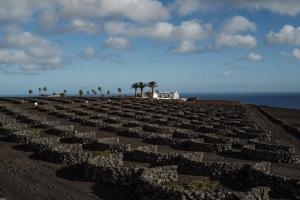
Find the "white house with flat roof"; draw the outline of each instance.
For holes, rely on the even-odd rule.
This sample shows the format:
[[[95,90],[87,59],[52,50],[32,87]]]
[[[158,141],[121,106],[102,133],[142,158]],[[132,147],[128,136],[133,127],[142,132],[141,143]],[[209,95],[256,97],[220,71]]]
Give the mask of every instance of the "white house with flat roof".
[[[158,99],[180,99],[179,93],[177,91],[175,92],[154,92],[153,97],[153,98]]]

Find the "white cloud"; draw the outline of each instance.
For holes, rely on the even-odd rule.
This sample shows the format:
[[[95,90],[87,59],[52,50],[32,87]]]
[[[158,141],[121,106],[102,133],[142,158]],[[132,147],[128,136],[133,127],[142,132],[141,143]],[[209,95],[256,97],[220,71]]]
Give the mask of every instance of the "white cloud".
[[[224,5],[225,5],[224,2],[223,2],[219,0],[212,0],[208,1],[204,0],[175,0],[172,6],[170,7],[174,10],[181,16],[183,16],[191,14],[199,11],[204,12],[211,11]]]
[[[173,49],[172,48],[172,52],[182,54],[194,53],[199,51],[200,49],[201,48],[197,47],[193,41],[182,41],[179,46]]]
[[[262,60],[262,56],[259,54],[253,53],[249,53],[249,54],[245,56],[241,56],[237,58],[241,60],[246,60],[254,62],[257,62]]]
[[[272,44],[281,44],[296,45],[300,45],[300,27],[297,28],[290,25],[285,25],[278,33],[271,31],[267,34],[267,41]]]
[[[63,0],[45,0],[41,1],[31,0],[0,0],[0,22],[4,22],[19,21],[24,22],[30,20],[31,17],[37,16],[40,27],[43,31],[47,31],[55,33],[61,33],[63,28],[67,26],[75,31],[91,33],[97,32],[94,27],[99,26],[100,22],[107,19],[123,19],[135,22],[141,23],[156,22],[154,21],[166,20],[170,18],[169,10],[158,0],[121,0],[123,1],[115,0],[71,0],[67,1]]]
[[[251,0],[253,1],[245,0],[236,0],[236,7],[240,8],[244,8],[252,10],[266,10],[283,15],[287,15],[294,16],[300,13],[300,2],[297,0],[283,0],[285,1],[279,0]]]
[[[230,72],[222,72],[221,75],[227,77],[232,76],[234,74]]]
[[[267,10],[271,12],[283,15],[287,15],[294,16],[300,13],[300,2],[297,0],[239,0],[231,0],[229,3],[228,0],[208,0],[210,1],[204,0],[176,0],[173,4],[172,9],[174,7],[179,15],[186,15],[201,11],[202,12],[214,11],[216,9],[244,9],[253,11],[254,10]]]
[[[198,0],[176,0],[174,3],[173,7],[177,10],[177,12],[180,16],[184,16],[200,10],[204,9],[203,4]]]
[[[28,62],[29,58],[28,57],[25,53],[24,51],[19,50],[1,49],[0,50],[0,64],[20,64]]]
[[[0,22],[2,21],[6,22],[17,21],[26,21],[31,17],[34,12],[44,8],[48,6],[47,0],[43,1],[27,0],[0,0]]]
[[[125,62],[122,58],[120,54],[112,53],[105,53],[98,50],[93,47],[88,47],[78,54],[78,58],[86,60],[91,60],[104,61],[108,61],[117,64],[124,64]]]
[[[84,50],[84,51],[79,55],[85,59],[89,59],[94,58],[97,54],[97,53],[95,49],[96,48],[90,47],[85,49]]]
[[[130,47],[130,43],[124,38],[120,37],[111,37],[107,39],[104,44],[103,47],[108,48],[122,49],[126,49]]]
[[[80,32],[84,33],[93,34],[100,32],[100,26],[97,24],[96,23],[85,20],[79,19],[74,19],[69,23],[71,24],[66,25],[65,30],[65,31],[72,32]]]
[[[223,72],[217,75],[218,78],[225,79],[232,78],[230,77],[234,76],[234,73],[226,71]]]
[[[249,55],[248,53],[247,59],[250,61],[258,61],[262,60],[262,56],[260,54],[250,53]]]
[[[233,34],[234,33],[248,31],[256,31],[256,24],[250,21],[246,18],[242,16],[235,16],[231,18],[226,20],[223,25],[222,30],[224,32]]]
[[[121,17],[138,22],[145,22],[168,19],[170,16],[168,9],[158,0],[121,0],[123,1],[115,0],[71,0],[67,1],[63,0],[45,0],[41,1],[31,0],[0,0],[0,20],[16,20],[23,21],[27,19],[36,12],[41,12],[42,20],[40,21],[52,24],[54,18],[57,17],[61,19],[74,19],[79,18],[98,19],[104,17]]]
[[[293,51],[293,57],[299,60],[300,60],[300,49],[295,48]]]
[[[216,41],[216,45],[219,46],[224,46],[241,48],[245,48],[247,49],[256,47],[257,44],[256,39],[256,38],[250,35],[245,35],[233,34],[221,33],[217,36]]]
[[[178,37],[182,39],[183,40],[205,40],[211,35],[212,31],[212,27],[210,24],[206,24],[202,25],[199,23],[195,21],[184,21],[186,22],[182,22],[180,26],[174,28],[174,37]]]
[[[48,46],[49,43],[50,42],[38,36],[28,32],[10,32],[12,33],[8,33],[4,38],[3,42],[0,42],[6,46],[19,47],[38,46]]]
[[[3,39],[0,43],[2,47],[0,55],[0,65],[4,65],[7,66],[12,65],[16,65],[20,67],[23,71],[36,70],[55,69],[63,67],[64,63],[62,56],[62,51],[58,48],[51,42],[39,36],[32,33],[19,31],[16,29],[7,32]]]
[[[39,21],[39,26],[43,28],[43,29],[48,31],[55,27],[55,26],[58,22],[59,21],[59,17],[55,11],[53,10],[55,9],[50,9],[43,11],[41,15],[40,14],[38,21],[39,19],[38,23]]]
[[[104,28],[105,30],[108,34],[113,35],[121,35],[129,37],[146,37],[164,40],[165,39],[169,39],[173,31],[174,27],[172,24],[165,22],[159,22],[152,25],[146,26],[138,26],[132,23],[116,22],[106,22]]]
[[[242,9],[251,10],[266,10],[283,15],[288,15],[295,16],[300,13],[300,4],[298,0],[230,0],[230,4],[225,0],[174,0],[171,5],[165,6],[160,0],[74,0],[45,0],[41,1],[33,0],[0,0],[0,21],[26,21],[34,15],[41,15],[41,24],[54,24],[57,20],[62,21],[70,20],[78,18],[83,19],[88,19],[99,20],[107,17],[115,19],[125,18],[126,20],[130,20],[141,23],[147,23],[151,21],[158,21],[170,19],[170,14],[169,10],[176,10],[177,13],[182,16],[197,12],[204,12],[213,11],[216,9],[229,9],[238,10]]]
[[[178,26],[174,26],[173,24],[166,22],[158,22],[154,24],[147,26],[138,26],[134,24],[130,23],[118,22],[107,22],[104,27],[106,32],[111,35],[121,35],[129,37],[144,37],[156,39],[161,40],[180,40],[178,41],[187,40],[205,40],[209,38],[212,33],[212,25],[208,24],[201,24],[194,20],[189,21],[185,21]]]
[[[169,13],[167,9],[163,5],[160,1],[156,0],[125,0],[121,1],[117,0],[73,0],[67,1],[63,0],[59,0],[58,2],[60,10],[57,12],[62,16],[70,18],[79,18],[111,17],[118,17],[120,16],[138,22],[148,22],[154,20],[169,19]]]

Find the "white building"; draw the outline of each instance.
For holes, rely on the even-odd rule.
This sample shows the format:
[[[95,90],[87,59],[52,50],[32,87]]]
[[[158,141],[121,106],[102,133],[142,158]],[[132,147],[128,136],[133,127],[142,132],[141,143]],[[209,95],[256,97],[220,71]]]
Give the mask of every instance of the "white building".
[[[179,93],[177,91],[175,92],[154,92],[153,97],[153,98],[158,99],[180,99]]]

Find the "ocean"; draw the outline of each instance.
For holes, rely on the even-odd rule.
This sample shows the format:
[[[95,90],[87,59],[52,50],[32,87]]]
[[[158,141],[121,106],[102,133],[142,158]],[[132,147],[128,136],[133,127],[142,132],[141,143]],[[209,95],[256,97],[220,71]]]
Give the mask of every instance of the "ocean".
[[[180,96],[185,98],[192,97],[198,97],[199,99],[212,100],[237,100],[241,102],[242,103],[249,104],[262,105],[274,107],[280,107],[294,109],[300,109],[300,93],[184,93]]]

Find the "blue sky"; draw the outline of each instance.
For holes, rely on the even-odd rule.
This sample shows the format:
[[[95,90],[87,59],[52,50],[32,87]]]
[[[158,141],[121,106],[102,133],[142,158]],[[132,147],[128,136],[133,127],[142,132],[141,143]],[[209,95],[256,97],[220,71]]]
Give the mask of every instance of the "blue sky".
[[[62,92],[65,88],[71,93],[77,93],[79,89],[90,90],[99,86],[114,93],[120,86],[125,93],[130,92],[130,86],[132,82],[156,80],[160,90],[176,90],[183,92],[300,92],[300,86],[300,19],[300,2],[296,0],[255,0],[251,1],[241,0],[213,0],[209,1],[199,0],[170,0],[166,1],[152,0],[46,0],[42,1],[30,0],[0,0],[0,95],[25,94],[32,88],[36,94],[39,87],[47,86],[50,92]]]

